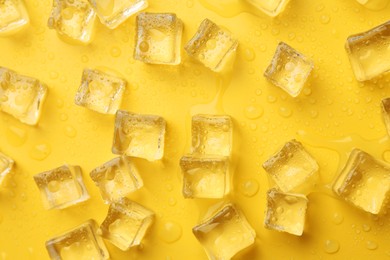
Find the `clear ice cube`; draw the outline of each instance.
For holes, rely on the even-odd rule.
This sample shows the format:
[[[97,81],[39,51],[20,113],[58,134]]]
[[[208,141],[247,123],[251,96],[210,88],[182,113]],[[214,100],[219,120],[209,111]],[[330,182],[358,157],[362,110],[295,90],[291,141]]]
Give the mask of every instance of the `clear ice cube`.
[[[154,64],[161,64],[176,65],[181,63],[181,43],[183,27],[182,21],[173,13],[141,13],[137,15],[136,24],[136,42],[134,52],[134,59],[147,63]]]
[[[88,0],[94,8],[101,22],[109,28],[114,29],[127,20],[131,16],[136,13],[148,7],[148,0]]]
[[[294,49],[285,43],[280,41],[273,58],[270,64],[265,71],[264,75],[271,83],[287,92],[287,93],[293,97],[297,97],[300,93],[304,86],[314,66],[313,62],[305,56]]]
[[[148,229],[154,221],[154,213],[150,210],[126,198],[122,198],[117,202],[112,203],[109,208],[108,213],[100,228],[103,237],[122,250],[125,251],[132,247],[136,246],[140,244]]]
[[[13,167],[14,162],[12,159],[5,155],[1,153],[0,154],[0,186],[1,186],[5,178],[11,171]]]
[[[49,171],[43,172],[33,176],[35,182],[39,188],[44,206],[47,209],[63,209],[77,204],[89,199],[89,195],[84,184],[81,174],[81,168],[77,166],[64,165]]]
[[[142,158],[153,161],[162,159],[164,152],[166,122],[162,117],[153,115],[144,115],[131,113],[123,110],[119,110],[116,115],[114,135],[112,151],[115,154],[124,155]]]
[[[381,104],[383,117],[388,134],[390,137],[390,98],[386,98],[381,101]]]
[[[188,55],[212,70],[217,72],[221,72],[230,67],[233,63],[235,58],[238,42],[228,30],[221,28],[207,18],[201,24],[198,30],[191,40],[186,44],[185,49]]]
[[[390,70],[390,21],[385,23],[365,32],[353,35],[348,37],[345,47],[355,76],[358,81],[366,81],[378,76]]]
[[[88,0],[53,0],[53,5],[50,18],[48,20],[48,27],[57,31],[58,35],[67,41],[84,44],[90,43],[92,39],[95,22],[96,15],[93,9]]]
[[[333,191],[342,198],[355,206],[373,214],[379,214],[389,198],[390,194],[390,165],[382,161],[377,160],[369,154],[359,149],[353,149],[345,166],[337,178],[333,186]]]
[[[254,6],[268,15],[272,17],[274,17],[278,15],[282,12],[283,12],[285,8],[290,0],[246,0],[246,1]]]
[[[200,114],[192,117],[192,142],[191,153],[195,154],[206,155],[213,155],[230,156],[232,152],[233,132],[233,124],[230,116],[220,115],[208,115]]]
[[[104,72],[100,70],[94,69],[84,69],[82,77],[81,84],[76,94],[75,101],[76,104],[104,114],[115,114],[118,110],[121,104],[123,95],[127,84],[126,80],[123,79],[114,75],[110,72]]]
[[[97,235],[98,226],[94,220],[89,220],[84,223],[70,230],[51,239],[46,242],[46,248],[48,252],[51,259],[56,260],[75,260],[73,259],[82,260],[92,260],[90,259],[102,260],[109,259],[109,254],[104,243],[102,238]]]
[[[2,0],[0,3],[0,36],[6,36],[17,32],[26,27],[29,23],[29,17],[26,9],[24,4],[22,0]]]
[[[186,198],[222,198],[230,192],[230,186],[229,161],[228,157],[222,156],[206,156],[186,155],[181,158],[180,163],[183,175],[183,196]]]
[[[124,156],[118,157],[111,160],[93,170],[90,174],[91,178],[99,188],[102,197],[106,204],[108,203],[116,201],[123,197],[139,189],[143,186],[143,182],[131,158]]]
[[[256,233],[247,221],[244,215],[232,204],[226,204],[211,216],[193,228],[193,232],[195,236],[204,248],[209,259],[230,259],[239,252],[253,244],[255,240]]]
[[[272,189],[267,192],[267,203],[266,214],[264,224],[266,228],[283,232],[286,232],[294,235],[301,236],[304,230],[306,213],[307,208],[308,200],[305,196],[301,194],[285,193],[279,191],[275,189]]]
[[[295,140],[291,140],[284,145],[278,152],[263,163],[263,167],[275,182],[277,186],[281,191],[286,192],[309,193],[316,184],[319,178],[318,173],[319,167],[316,161],[304,148],[301,143]]]
[[[13,116],[22,122],[31,125],[37,124],[42,110],[42,106],[47,94],[47,88],[45,84],[36,79],[21,75],[13,71],[3,67],[0,67],[0,109],[5,112]]]

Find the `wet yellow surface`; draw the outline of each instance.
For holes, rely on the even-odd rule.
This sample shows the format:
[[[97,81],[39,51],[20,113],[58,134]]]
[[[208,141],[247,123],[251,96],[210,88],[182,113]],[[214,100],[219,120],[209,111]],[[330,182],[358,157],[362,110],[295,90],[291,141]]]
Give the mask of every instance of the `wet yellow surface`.
[[[27,0],[26,4],[30,17],[30,26],[15,36],[0,39],[1,60],[0,65],[39,79],[48,85],[49,92],[39,124],[34,127],[25,125],[4,113],[0,113],[0,150],[15,160],[17,166],[0,190],[0,259],[48,259],[45,241],[92,218],[101,224],[108,210],[89,175],[91,170],[115,157],[111,152],[114,127],[114,116],[100,114],[75,105],[74,100],[84,68],[108,67],[120,73],[129,82],[121,108],[135,113],[160,115],[168,121],[164,160],[156,162],[134,159],[144,182],[144,188],[128,196],[157,213],[155,222],[144,239],[142,246],[124,253],[108,242],[106,243],[112,259],[208,259],[204,251],[190,230],[203,218],[208,207],[222,200],[184,199],[181,193],[182,179],[179,164],[180,157],[190,151],[190,120],[192,115],[200,113],[227,114],[233,118],[235,131],[233,157],[236,163],[233,190],[226,200],[235,203],[244,213],[257,235],[255,245],[239,253],[235,259],[341,259],[351,256],[361,259],[390,259],[390,218],[387,212],[375,216],[353,207],[334,196],[330,189],[330,185],[346,161],[349,153],[355,146],[378,158],[390,162],[390,143],[381,115],[380,100],[390,95],[388,74],[361,84],[355,80],[344,46],[347,37],[352,34],[363,32],[387,21],[390,7],[375,12],[366,9],[353,0],[292,0],[282,14],[276,18],[270,18],[239,0],[150,0],[149,12],[174,12],[184,23],[183,44],[189,41],[202,21],[207,18],[230,30],[239,42],[234,70],[227,75],[219,76],[196,62],[183,53],[181,66],[146,65],[133,59],[135,24],[135,16],[113,31],[98,23],[94,41],[89,46],[73,46],[62,41],[45,25],[50,14],[51,0]],[[308,197],[307,220],[303,236],[299,237],[265,229],[263,225],[267,191],[270,187],[266,173],[260,165],[292,138],[296,138],[319,163],[321,184]],[[44,210],[38,189],[33,180],[33,175],[65,164],[81,165],[91,199],[80,205],[62,210]],[[263,76],[279,41],[284,41],[313,60],[315,65],[311,78],[299,97],[293,98],[282,90],[270,84]]]

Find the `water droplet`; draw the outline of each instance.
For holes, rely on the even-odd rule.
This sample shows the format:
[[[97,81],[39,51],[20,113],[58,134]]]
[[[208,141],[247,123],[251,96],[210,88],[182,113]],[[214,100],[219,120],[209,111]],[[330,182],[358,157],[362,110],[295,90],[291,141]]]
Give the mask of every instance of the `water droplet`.
[[[51,148],[49,144],[41,143],[43,144],[38,144],[36,145],[31,149],[29,154],[32,159],[39,161],[41,161],[45,159],[49,156],[51,152]]]
[[[59,98],[59,99],[56,100],[56,104],[57,108],[63,108],[64,104],[64,101],[63,100]]]
[[[246,48],[244,52],[244,57],[247,61],[251,61],[255,60],[256,56],[255,51],[251,48]]]
[[[287,118],[291,116],[292,114],[292,110],[288,107],[280,107],[279,110],[279,115],[281,115],[283,117]]]
[[[58,72],[54,71],[51,71],[49,74],[50,79],[57,79],[59,75]]]
[[[171,197],[170,199],[169,197],[169,202],[168,202],[170,206],[175,206],[177,202],[175,198]]]
[[[368,240],[366,242],[366,248],[370,250],[374,250],[378,248],[378,246],[375,242]]]
[[[187,0],[186,5],[188,8],[192,8],[194,5],[194,4],[193,0]]]
[[[180,225],[174,222],[168,221],[163,224],[161,229],[160,232],[160,238],[164,241],[168,243],[172,243],[179,240],[181,238],[182,234],[182,229]]]
[[[12,126],[9,126],[6,132],[7,140],[10,144],[17,147],[22,145],[26,142],[27,138],[27,134],[26,130],[20,127],[11,125]]]
[[[325,240],[324,247],[324,251],[329,254],[333,254],[338,252],[340,247],[338,241],[332,240]]]
[[[171,192],[172,190],[173,192],[173,186],[171,184],[167,184],[166,187],[167,191]]]
[[[344,218],[340,213],[336,212],[333,214],[332,222],[333,220],[333,224],[334,223],[338,225],[342,223],[344,219]]]
[[[114,57],[119,57],[121,54],[121,49],[118,47],[112,47],[110,51],[111,56]]]
[[[87,63],[89,60],[88,56],[86,55],[82,55],[81,58],[82,63]]]
[[[278,99],[274,96],[270,95],[267,97],[267,101],[270,103],[275,103],[277,100]]]
[[[365,232],[369,232],[371,229],[371,227],[369,225],[365,224],[363,224],[362,227]]]
[[[244,196],[248,197],[252,197],[257,194],[257,193],[259,189],[259,183],[254,179],[249,179],[242,182],[241,183],[239,189],[240,187],[240,191]]]
[[[64,129],[65,135],[71,138],[74,138],[77,134],[77,132],[75,128],[71,126],[66,126]]]
[[[320,20],[321,23],[324,24],[328,24],[329,23],[331,19],[330,16],[326,15],[321,15]]]
[[[63,121],[67,121],[68,119],[68,115],[64,113],[61,113],[60,116],[60,120]]]
[[[247,107],[246,107],[244,112],[245,116],[249,119],[255,119],[260,118],[263,114],[264,111],[262,107],[258,105],[252,105]]]

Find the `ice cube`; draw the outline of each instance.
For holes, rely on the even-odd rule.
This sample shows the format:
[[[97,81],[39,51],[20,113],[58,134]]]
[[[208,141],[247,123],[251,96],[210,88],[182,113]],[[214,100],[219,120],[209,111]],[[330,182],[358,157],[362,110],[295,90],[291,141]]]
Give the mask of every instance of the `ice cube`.
[[[123,94],[125,90],[127,84],[126,80],[119,77],[110,72],[103,71],[95,69],[84,69],[82,77],[81,84],[76,94],[75,101],[76,104],[104,114],[115,114],[121,105]]]
[[[109,28],[113,29],[117,27],[124,22],[131,16],[136,13],[148,7],[148,0],[88,0],[94,8],[101,22]]]
[[[99,236],[97,234],[98,227],[95,221],[91,219],[76,227],[56,237],[51,239],[46,242],[46,248],[48,252],[51,259],[56,260],[72,260],[76,259],[81,260],[92,260],[90,259],[102,260],[109,259],[109,254],[104,243],[102,238]]]
[[[285,193],[279,191],[275,189],[272,189],[267,192],[267,203],[266,214],[264,224],[266,228],[270,229],[289,233],[295,235],[300,236],[303,234],[305,223],[305,219],[308,200],[305,196],[301,194]]]
[[[230,186],[229,161],[228,157],[222,156],[206,156],[186,155],[181,158],[180,163],[183,175],[183,196],[186,198],[222,198],[230,192]]]
[[[89,199],[89,195],[84,184],[81,174],[81,168],[78,166],[63,165],[63,166],[33,176],[36,183],[40,191],[43,203],[46,209],[63,209],[80,203]]]
[[[286,192],[309,193],[318,180],[318,165],[316,161],[304,148],[301,143],[295,140],[291,140],[284,145],[279,151],[265,162],[263,163],[263,167],[275,182],[277,186],[281,191]]]
[[[386,128],[389,136],[390,136],[390,98],[386,98],[381,101],[382,108],[382,112]]]
[[[154,64],[163,64],[176,65],[181,63],[181,43],[183,27],[182,21],[173,13],[142,13],[137,16],[136,31],[136,43],[134,51],[134,59],[147,63]]]
[[[293,97],[297,97],[300,93],[304,86],[314,66],[313,62],[305,56],[294,49],[285,43],[280,41],[273,58],[270,64],[265,71],[264,76],[273,84],[281,88]]]
[[[91,42],[94,28],[96,15],[90,4],[87,0],[53,0],[53,5],[50,18],[48,20],[48,27],[57,31],[58,35],[66,41],[74,42],[76,43],[87,44]]]
[[[345,47],[355,76],[358,81],[366,81],[378,76],[381,74],[390,70],[390,48],[388,47],[390,44],[390,21],[385,23],[365,32],[348,37]]]
[[[233,133],[233,124],[230,116],[222,115],[210,115],[200,114],[192,117],[192,142],[191,153],[195,154],[206,155],[213,155],[230,156],[232,151]]]
[[[7,175],[11,172],[14,162],[12,159],[5,155],[1,153],[0,154],[0,186],[1,186],[6,176]]]
[[[285,8],[289,1],[290,0],[246,0],[246,1],[254,6],[268,15],[272,17],[274,17],[278,15],[282,12],[283,12]]]
[[[115,154],[126,155],[128,156],[144,158],[150,161],[162,159],[164,151],[164,147],[166,122],[162,117],[153,115],[144,115],[131,113],[123,110],[119,110],[116,115],[114,135],[112,151]]]
[[[107,203],[116,201],[132,192],[136,191],[143,186],[143,182],[134,164],[130,158],[125,156],[121,156],[123,157],[118,157],[111,160],[93,170],[90,174],[91,178],[99,188],[103,199]]]
[[[207,67],[214,71],[219,72],[223,71],[231,65],[234,61],[238,42],[228,30],[221,28],[207,18],[201,24],[198,30],[192,39],[186,44],[185,49],[189,56],[197,60]]]
[[[333,186],[333,191],[339,196],[355,206],[373,214],[377,214],[380,213],[390,196],[390,165],[382,161],[376,159],[364,151],[355,148],[351,153],[345,166],[337,178]]]
[[[122,198],[117,202],[110,204],[107,216],[100,227],[102,234],[102,236],[123,251],[140,244],[148,229],[154,221],[154,213],[140,205],[126,198]]]
[[[212,216],[193,228],[193,232],[195,236],[204,248],[209,259],[230,259],[239,252],[253,244],[255,240],[256,233],[247,221],[244,215],[232,204],[226,204],[221,208]]]
[[[37,124],[42,110],[42,106],[47,94],[47,88],[45,84],[36,79],[21,75],[13,71],[3,67],[0,67],[0,106],[1,110],[13,116],[22,122],[31,125]]]
[[[0,3],[0,36],[6,36],[17,32],[26,27],[29,23],[29,17],[26,9],[24,4],[22,0],[2,0]]]

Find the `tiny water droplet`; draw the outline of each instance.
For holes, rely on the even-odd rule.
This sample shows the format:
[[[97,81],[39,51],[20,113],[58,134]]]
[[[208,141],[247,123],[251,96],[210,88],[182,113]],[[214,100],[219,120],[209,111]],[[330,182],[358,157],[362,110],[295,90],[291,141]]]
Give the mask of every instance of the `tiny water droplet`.
[[[176,223],[171,221],[166,221],[162,226],[160,232],[160,238],[164,241],[168,243],[172,243],[177,241],[181,238],[182,234],[182,229],[180,225]]]
[[[374,250],[378,248],[378,246],[375,242],[368,240],[366,242],[366,248],[370,250]]]
[[[74,138],[77,134],[77,133],[76,129],[71,126],[66,126],[64,129],[65,135],[71,138]]]
[[[247,197],[252,197],[257,194],[257,193],[259,189],[259,183],[254,179],[247,179],[249,180],[244,180],[240,185],[240,190],[241,194],[242,194]]]
[[[250,48],[246,48],[244,51],[244,57],[247,61],[251,61],[255,60],[256,56],[255,52],[252,48],[248,47]]]
[[[320,20],[321,23],[324,24],[328,24],[329,23],[331,19],[330,16],[326,15],[321,15]]]
[[[42,144],[38,144],[36,145],[31,149],[29,154],[32,159],[39,161],[41,161],[45,159],[49,156],[51,152],[51,148],[49,144],[43,143]]]
[[[332,221],[337,225],[341,224],[343,222],[344,218],[340,213],[336,212],[333,215]]]
[[[324,251],[329,254],[333,254],[338,252],[340,247],[338,241],[332,240],[328,240],[330,239],[326,240],[325,239],[324,247]]]
[[[292,110],[288,107],[280,107],[279,110],[279,115],[281,115],[283,117],[287,118],[291,116],[292,114]]]
[[[258,105],[252,105],[247,107],[246,107],[244,112],[245,116],[249,119],[255,119],[260,118],[263,114],[264,111],[262,107]]]

